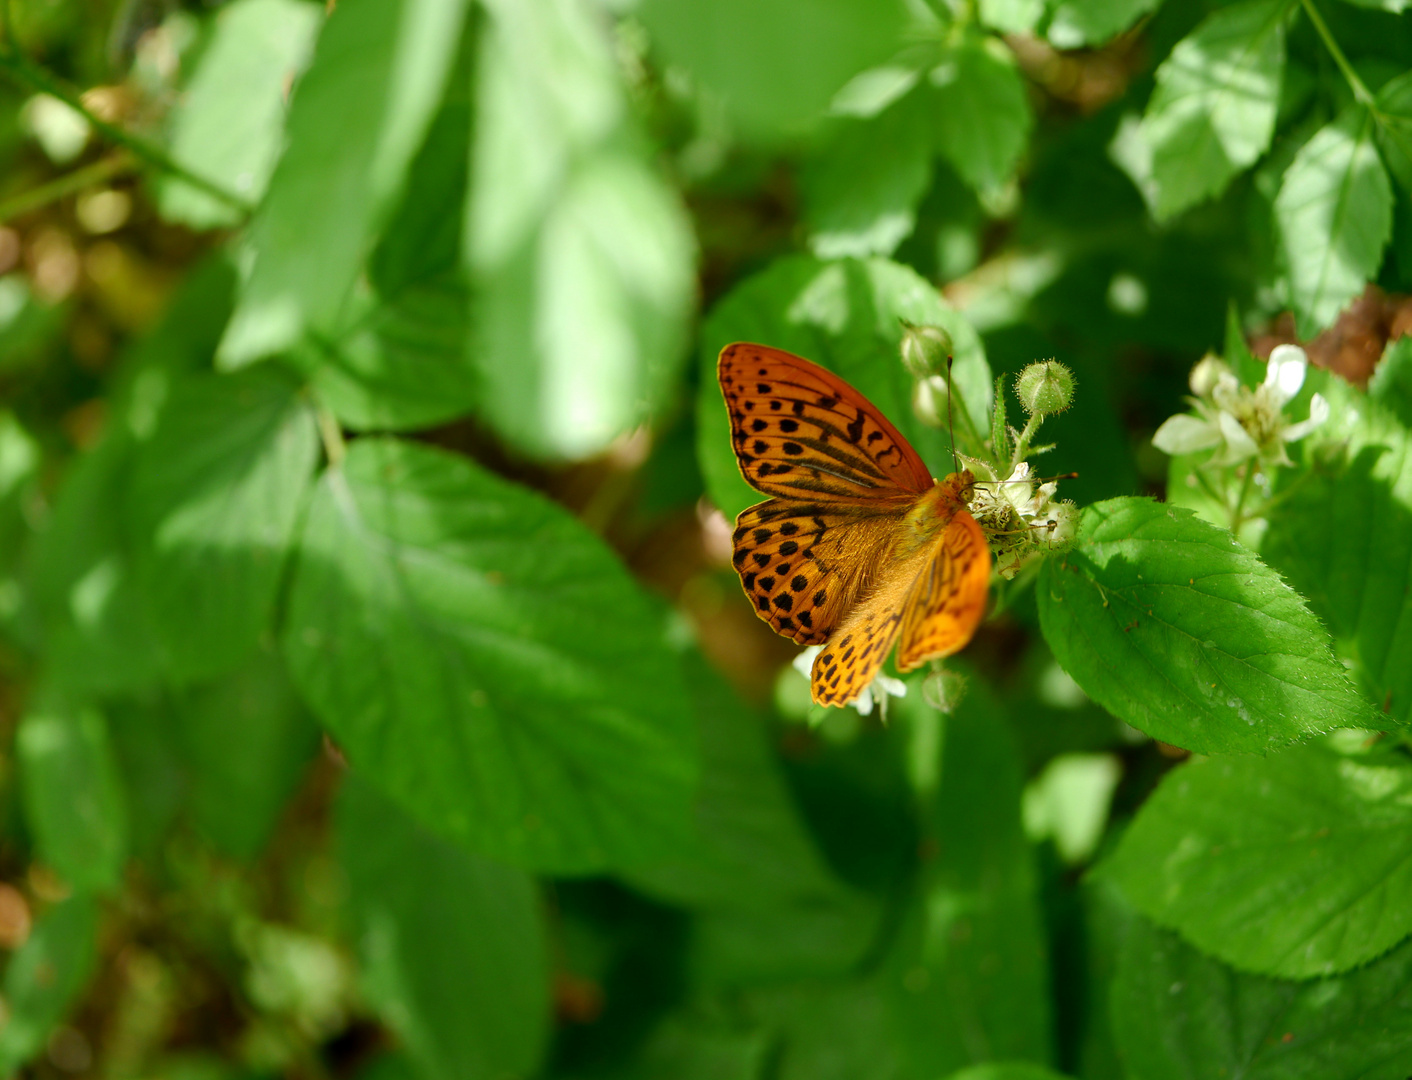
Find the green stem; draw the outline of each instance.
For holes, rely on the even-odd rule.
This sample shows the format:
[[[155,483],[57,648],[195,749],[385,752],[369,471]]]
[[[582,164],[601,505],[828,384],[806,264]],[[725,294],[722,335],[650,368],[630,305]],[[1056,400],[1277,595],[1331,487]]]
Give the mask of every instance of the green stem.
[[[1253,485],[1254,476],[1257,466],[1253,461],[1246,466],[1246,473],[1233,510],[1232,509],[1230,531],[1234,536],[1239,537],[1240,529],[1245,519],[1243,515],[1244,506]]]
[[[57,98],[82,115],[93,128],[105,137],[156,169],[170,174],[244,214],[251,214],[255,208],[248,201],[179,164],[161,149],[146,141],[99,117],[83,103],[79,93],[15,51],[12,42],[7,40],[4,51],[0,53],[0,69],[23,87],[31,91],[45,93]]]
[[[337,469],[341,465],[346,455],[346,445],[341,428],[331,410],[322,404],[316,404],[316,413],[319,432],[330,467]]]
[[[1010,473],[1028,456],[1030,441],[1042,422],[1042,413],[1032,413],[1029,418],[1027,424],[1017,440],[1010,465]]]
[[[0,202],[0,224],[100,183],[132,169],[134,165],[134,158],[127,150],[120,150],[108,157],[80,168]]]
[[[1301,0],[1301,4],[1315,29],[1348,83],[1356,100],[1371,109],[1374,107],[1374,98],[1347,59],[1326,25],[1312,0]]]

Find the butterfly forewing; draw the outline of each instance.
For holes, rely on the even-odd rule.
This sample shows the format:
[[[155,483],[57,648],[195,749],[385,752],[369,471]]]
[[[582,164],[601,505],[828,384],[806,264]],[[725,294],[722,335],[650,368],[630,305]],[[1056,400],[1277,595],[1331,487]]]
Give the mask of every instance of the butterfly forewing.
[[[767,495],[808,500],[827,498],[876,499],[904,493],[919,494],[933,485],[928,469],[902,435],[863,396],[831,372],[790,353],[760,345],[737,343],[723,349],[718,364],[718,375],[730,417],[733,448],[746,481]]]
[[[902,604],[903,615],[897,669],[908,672],[929,659],[954,655],[970,641],[983,615],[988,594],[991,560],[984,534],[972,516],[962,509],[947,524]]]

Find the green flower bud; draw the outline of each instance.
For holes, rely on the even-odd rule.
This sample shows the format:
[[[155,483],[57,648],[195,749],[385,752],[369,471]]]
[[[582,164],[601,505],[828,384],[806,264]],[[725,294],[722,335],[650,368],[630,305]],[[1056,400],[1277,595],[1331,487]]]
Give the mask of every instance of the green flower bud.
[[[914,378],[922,379],[928,376],[946,374],[948,360],[953,354],[953,345],[950,335],[943,327],[928,325],[920,326],[903,322],[904,331],[901,343],[901,355],[905,367]]]
[[[1015,391],[1024,408],[1032,415],[1044,416],[1064,411],[1072,404],[1075,387],[1075,379],[1072,373],[1066,366],[1053,360],[1031,363],[1016,378]]]

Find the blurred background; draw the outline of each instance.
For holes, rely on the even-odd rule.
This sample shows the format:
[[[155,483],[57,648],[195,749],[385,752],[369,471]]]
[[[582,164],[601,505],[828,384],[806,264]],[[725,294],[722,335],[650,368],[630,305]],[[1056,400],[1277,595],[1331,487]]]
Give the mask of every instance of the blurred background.
[[[713,372],[724,343],[754,339],[823,361],[864,389],[945,474],[938,415],[897,358],[902,320],[947,326],[961,354],[1003,376],[1053,356],[1077,373],[1078,403],[1043,430],[1068,499],[1162,493],[1168,465],[1149,437],[1182,403],[1188,370],[1207,350],[1303,341],[1315,361],[1359,383],[1412,319],[1412,25],[1398,0],[1214,3],[1137,0],[0,0],[0,950],[0,1075],[138,1078],[943,1077],[978,1062],[1019,1059],[1081,1077],[1123,1077],[1106,1004],[1123,913],[1081,874],[1182,751],[1157,744],[1093,706],[1047,655],[1025,587],[1007,589],[963,661],[967,704],[942,722],[918,681],[890,718],[813,708],[791,644],[756,619],[730,568],[729,518],[754,499],[735,473]]]

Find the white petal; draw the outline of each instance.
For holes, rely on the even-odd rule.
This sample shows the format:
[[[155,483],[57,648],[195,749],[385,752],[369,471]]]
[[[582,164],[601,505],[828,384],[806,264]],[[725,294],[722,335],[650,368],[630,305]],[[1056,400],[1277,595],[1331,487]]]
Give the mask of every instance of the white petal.
[[[901,698],[906,696],[907,686],[903,681],[880,673],[873,679],[872,687],[881,692],[879,696],[884,693],[891,696]]]
[[[1258,454],[1258,446],[1233,415],[1223,412],[1218,417],[1221,434],[1227,445],[1227,449],[1222,456],[1225,463],[1233,463]]]
[[[1281,434],[1282,439],[1288,443],[1302,438],[1321,425],[1330,417],[1330,404],[1319,394],[1315,393],[1310,399],[1310,414],[1307,420],[1286,427]]]
[[[1218,445],[1221,441],[1221,433],[1215,425],[1186,414],[1180,414],[1167,419],[1152,436],[1153,445],[1170,455],[1186,454]]]
[[[822,650],[822,646],[811,646],[806,648],[793,659],[792,666],[803,675],[806,679],[811,677],[813,663],[815,658]]]
[[[870,683],[870,686],[864,688],[853,703],[856,710],[861,716],[869,716],[873,710],[874,702]]]
[[[1304,350],[1294,345],[1283,344],[1275,347],[1271,354],[1268,362],[1265,383],[1276,394],[1278,405],[1282,405],[1297,394],[1304,381],[1308,363]]]

